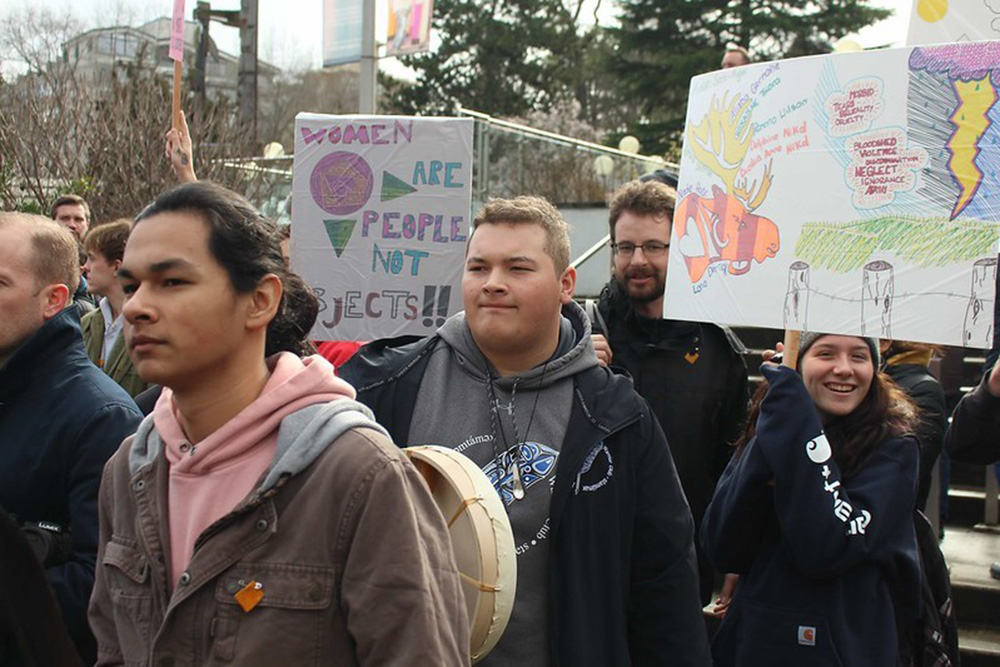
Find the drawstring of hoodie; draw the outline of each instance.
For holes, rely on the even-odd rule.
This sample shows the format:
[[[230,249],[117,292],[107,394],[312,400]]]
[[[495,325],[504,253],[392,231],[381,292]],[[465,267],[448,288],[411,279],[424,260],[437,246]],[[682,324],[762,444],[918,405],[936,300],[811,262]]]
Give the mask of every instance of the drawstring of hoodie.
[[[494,461],[498,471],[498,481],[500,488],[498,492],[502,491],[504,475],[500,471],[511,472],[513,479],[513,495],[516,500],[524,499],[525,492],[519,469],[520,455],[519,443],[515,441],[514,452],[511,457],[511,464],[509,469],[504,469],[502,452],[497,452],[498,434],[502,437],[504,452],[510,450],[501,419],[498,413],[500,407],[498,398],[495,392],[493,374],[488,371],[486,384],[490,411],[490,417],[493,442]],[[508,412],[511,416],[514,432],[514,437],[517,441],[517,430],[515,400],[516,392],[520,377],[516,376],[513,381],[510,400],[507,407]]]
[[[491,371],[487,371],[486,387],[490,406],[490,416],[493,444],[494,460],[498,470],[498,481],[502,492],[503,476],[499,471],[504,470],[512,475],[513,497],[517,500],[522,500],[526,495],[520,469],[521,453],[521,444],[526,442],[532,425],[540,394],[543,388],[548,365],[549,361],[545,361],[535,392],[535,397],[527,425],[522,438],[519,434],[516,412],[516,390],[521,380],[520,376],[515,376],[512,384],[510,400],[506,408],[511,417],[514,440],[514,451],[511,457],[511,465],[505,470],[501,453],[497,451],[498,432],[503,443],[504,453],[510,449],[499,413],[500,404],[495,391],[494,380]]]

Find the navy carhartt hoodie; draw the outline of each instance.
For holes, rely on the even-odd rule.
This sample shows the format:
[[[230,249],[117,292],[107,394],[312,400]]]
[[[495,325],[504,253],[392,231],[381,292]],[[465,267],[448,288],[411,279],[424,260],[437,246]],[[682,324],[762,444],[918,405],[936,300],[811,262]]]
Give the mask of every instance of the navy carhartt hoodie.
[[[916,491],[918,448],[912,437],[893,438],[878,445],[863,466],[849,480],[842,477],[812,400],[797,373],[787,368],[766,364],[761,368],[770,385],[759,415],[755,437],[728,466],[719,483],[702,525],[701,537],[706,553],[719,570],[742,575],[734,599],[713,645],[715,665],[831,665],[885,667],[897,664],[896,612],[905,622],[916,618],[920,600],[920,570],[912,516]]]

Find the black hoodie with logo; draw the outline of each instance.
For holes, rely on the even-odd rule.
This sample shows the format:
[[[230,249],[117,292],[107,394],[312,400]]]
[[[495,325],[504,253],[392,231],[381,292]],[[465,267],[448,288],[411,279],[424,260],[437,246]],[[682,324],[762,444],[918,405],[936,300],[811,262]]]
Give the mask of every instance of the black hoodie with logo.
[[[786,665],[884,667],[898,664],[897,613],[902,624],[917,619],[920,607],[920,568],[913,519],[919,452],[913,437],[892,438],[878,445],[864,465],[846,480],[834,460],[818,414],[800,378],[792,369],[765,364],[761,369],[771,386],[762,404],[755,437],[727,466],[703,520],[701,536],[703,547],[718,569],[742,575],[733,600],[712,647],[716,665]]]

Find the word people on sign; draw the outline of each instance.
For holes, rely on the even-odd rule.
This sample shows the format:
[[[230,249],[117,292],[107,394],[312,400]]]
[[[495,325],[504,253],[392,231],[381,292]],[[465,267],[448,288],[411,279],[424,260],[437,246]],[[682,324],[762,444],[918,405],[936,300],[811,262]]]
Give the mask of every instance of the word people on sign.
[[[420,213],[416,214],[388,211],[381,214],[375,210],[364,210],[362,218],[362,237],[379,234],[381,239],[401,239],[422,241],[431,240],[437,243],[459,242],[463,243],[468,239],[465,233],[464,216],[452,216],[449,224],[445,225],[444,216],[430,213]]]

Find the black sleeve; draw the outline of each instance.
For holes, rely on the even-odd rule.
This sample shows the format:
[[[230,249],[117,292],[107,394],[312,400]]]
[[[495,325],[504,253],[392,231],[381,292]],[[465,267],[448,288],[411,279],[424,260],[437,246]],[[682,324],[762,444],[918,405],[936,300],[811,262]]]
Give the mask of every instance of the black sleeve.
[[[135,432],[141,420],[141,416],[135,407],[124,404],[109,404],[96,413],[79,431],[74,451],[76,457],[69,472],[70,481],[69,504],[70,513],[69,526],[72,538],[71,553],[67,563],[46,569],[46,574],[58,601],[68,628],[75,641],[92,641],[87,620],[87,609],[93,585],[99,534],[98,517],[98,493],[104,465],[124,440]]]
[[[731,358],[726,379],[726,391],[720,415],[722,427],[720,434],[719,442],[715,443],[716,448],[714,476],[717,480],[726,467],[732,452],[732,445],[740,436],[744,430],[749,406],[749,391],[747,367],[742,355],[732,349]]]
[[[929,493],[933,469],[942,451],[947,422],[945,396],[940,383],[929,374],[926,379],[918,383],[908,393],[920,409],[920,420],[917,437],[920,448],[919,463],[919,479],[917,497],[917,507],[922,509]]]
[[[702,546],[709,559],[718,570],[729,573],[745,574],[753,563],[769,522],[773,520],[773,489],[770,485],[772,474],[754,439],[740,453],[733,456],[718,483],[712,500],[707,509],[701,524],[700,537]]]
[[[980,385],[959,403],[953,414],[951,423],[946,434],[945,447],[950,457],[958,461],[986,465],[1000,460],[1000,399],[991,395],[986,386],[990,374],[986,372]]]
[[[694,523],[660,425],[649,413],[647,408],[642,433],[646,442],[637,465],[637,497],[632,561],[630,571],[630,609],[628,633],[632,662],[637,665],[662,664],[667,655],[671,665],[705,667],[711,663],[705,626],[701,613],[697,565],[694,547]]]

